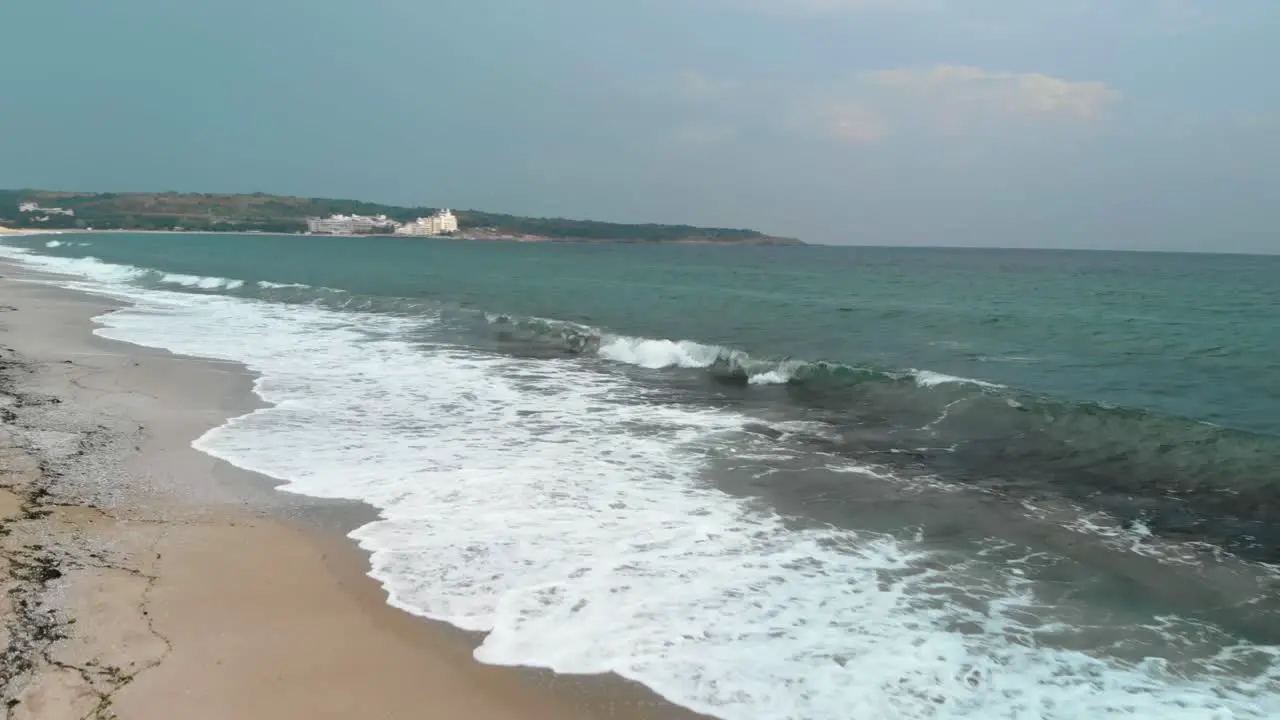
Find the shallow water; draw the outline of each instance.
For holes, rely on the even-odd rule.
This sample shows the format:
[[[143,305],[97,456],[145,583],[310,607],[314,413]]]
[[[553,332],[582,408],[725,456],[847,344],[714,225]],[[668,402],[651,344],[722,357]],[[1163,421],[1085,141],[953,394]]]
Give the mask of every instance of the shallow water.
[[[196,442],[205,451],[285,481],[290,492],[364,500],[381,510],[381,519],[354,532],[397,606],[490,634],[476,655],[484,662],[544,666],[563,672],[618,671],[689,707],[727,718],[1268,717],[1280,714],[1277,487],[1280,263],[1271,258],[993,251],[565,245],[285,237],[88,235],[7,240],[8,252],[39,268],[75,274],[74,285],[138,303],[102,320],[106,336],[191,354],[238,360],[262,375],[256,390],[275,406],[232,421]]]

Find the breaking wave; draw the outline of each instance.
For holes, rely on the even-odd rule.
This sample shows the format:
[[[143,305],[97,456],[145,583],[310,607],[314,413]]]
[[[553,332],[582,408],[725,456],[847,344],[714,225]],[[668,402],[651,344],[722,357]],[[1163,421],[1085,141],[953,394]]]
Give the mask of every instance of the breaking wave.
[[[917,369],[895,370],[833,362],[758,358],[739,350],[689,341],[627,337],[572,323],[489,314],[485,319],[503,338],[553,344],[569,353],[595,355],[610,361],[646,368],[701,371],[715,385],[777,386],[786,401],[829,428],[807,438],[815,448],[854,458],[882,461],[900,473],[943,478],[954,483],[1034,502],[1053,497],[1093,507],[1125,524],[1180,541],[1213,543],[1245,558],[1280,563],[1280,466],[1280,439],[1144,410],[1042,396],[982,380]]]
[[[688,340],[655,339],[612,334],[592,327],[538,318],[518,318],[503,314],[486,314],[486,320],[502,334],[532,341],[558,342],[566,352],[594,354],[609,360],[650,369],[677,368],[709,370],[718,380],[732,384],[753,385],[792,384],[838,388],[871,380],[908,381],[922,387],[958,384],[994,390],[1004,386],[982,380],[955,376],[932,371],[911,369],[895,371],[831,362],[792,359],[760,359],[740,350]]]
[[[881,368],[849,362],[759,357],[738,349],[688,340],[635,337],[569,322],[451,308],[429,299],[373,296],[293,283],[173,274],[84,258],[58,258],[59,268],[117,282],[197,293],[223,293],[338,310],[445,319],[486,334],[502,348],[539,349],[540,354],[588,357],[648,371],[646,381],[663,382],[663,370],[680,386],[700,382],[721,395],[739,387],[742,399],[758,396],[773,410],[779,408],[823,427],[823,432],[788,434],[788,442],[804,442],[814,450],[887,465],[897,475],[939,478],[946,482],[1031,502],[1059,499],[1104,512],[1122,526],[1146,527],[1155,536],[1189,542],[1209,542],[1247,559],[1280,562],[1280,439],[1145,410],[1045,396],[983,380],[929,370]]]
[[[204,290],[235,290],[243,287],[245,283],[241,280],[218,277],[197,276],[181,274],[165,273],[159,279],[160,283],[174,284],[190,288],[196,288]]]

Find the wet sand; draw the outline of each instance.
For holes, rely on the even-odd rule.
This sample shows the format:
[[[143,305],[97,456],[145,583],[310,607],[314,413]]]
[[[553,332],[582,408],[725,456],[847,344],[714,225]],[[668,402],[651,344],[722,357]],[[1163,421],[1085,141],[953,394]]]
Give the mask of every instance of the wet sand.
[[[94,337],[90,319],[112,307],[103,299],[32,283],[25,271],[3,264],[0,274],[0,547],[0,718],[81,718],[477,718],[696,718],[636,685],[614,677],[565,677],[542,671],[483,666],[471,659],[478,637],[390,608],[380,587],[365,575],[368,559],[343,535],[373,516],[368,506],[307,498],[274,491],[269,480],[201,454],[189,446],[203,432],[257,406],[250,375],[240,365],[187,358]]]

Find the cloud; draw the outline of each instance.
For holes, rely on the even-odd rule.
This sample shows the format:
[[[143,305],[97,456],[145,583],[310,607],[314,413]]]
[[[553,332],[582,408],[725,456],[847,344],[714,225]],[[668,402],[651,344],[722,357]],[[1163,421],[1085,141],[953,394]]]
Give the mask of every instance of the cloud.
[[[861,144],[878,142],[889,134],[889,126],[885,119],[873,109],[855,100],[843,100],[828,104],[824,109],[824,130],[829,137],[842,142]]]
[[[943,116],[942,120],[955,120],[967,115],[1015,115],[1063,118],[1082,121],[1096,121],[1120,96],[1119,92],[1104,82],[1076,82],[1043,74],[990,71],[971,66],[955,65],[941,65],[925,69],[895,69],[866,72],[858,76],[860,84],[921,103]]]
[[[864,145],[879,142],[892,135],[904,135],[921,131],[955,135],[1026,130],[1051,126],[1089,125],[1099,122],[1120,98],[1120,93],[1106,83],[1072,81],[1040,73],[993,71],[971,66],[941,65],[927,68],[901,68],[870,71],[856,75],[852,83],[818,92],[816,102],[808,104],[807,118],[802,125],[804,132],[847,144]]]
[[[667,137],[683,145],[710,146],[778,133],[853,146],[871,146],[892,137],[933,136],[1003,137],[1097,125],[1120,98],[1120,93],[1105,82],[1068,80],[1042,73],[989,70],[970,65],[937,65],[932,67],[879,69],[861,72],[840,83],[820,82],[800,85],[774,82],[750,83],[717,78],[692,70],[668,77],[661,84],[668,102],[678,102],[668,108]]]
[[[681,73],[677,79],[675,87],[678,94],[684,100],[697,103],[705,103],[722,101],[728,99],[738,92],[739,84],[733,81],[712,78],[698,71],[689,70]]]
[[[726,124],[692,122],[680,126],[675,130],[674,135],[675,140],[686,145],[707,146],[720,144],[735,139],[737,135],[737,128]]]

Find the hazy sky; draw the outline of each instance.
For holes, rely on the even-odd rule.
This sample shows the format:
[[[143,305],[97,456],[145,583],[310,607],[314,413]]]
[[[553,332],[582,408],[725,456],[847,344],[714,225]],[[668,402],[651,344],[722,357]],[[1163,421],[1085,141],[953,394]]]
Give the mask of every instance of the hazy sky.
[[[817,242],[1197,249],[1280,251],[1280,0],[217,0],[6,0],[0,3],[0,63],[8,78],[0,103],[0,187],[118,190],[262,191],[601,219],[745,226]]]

